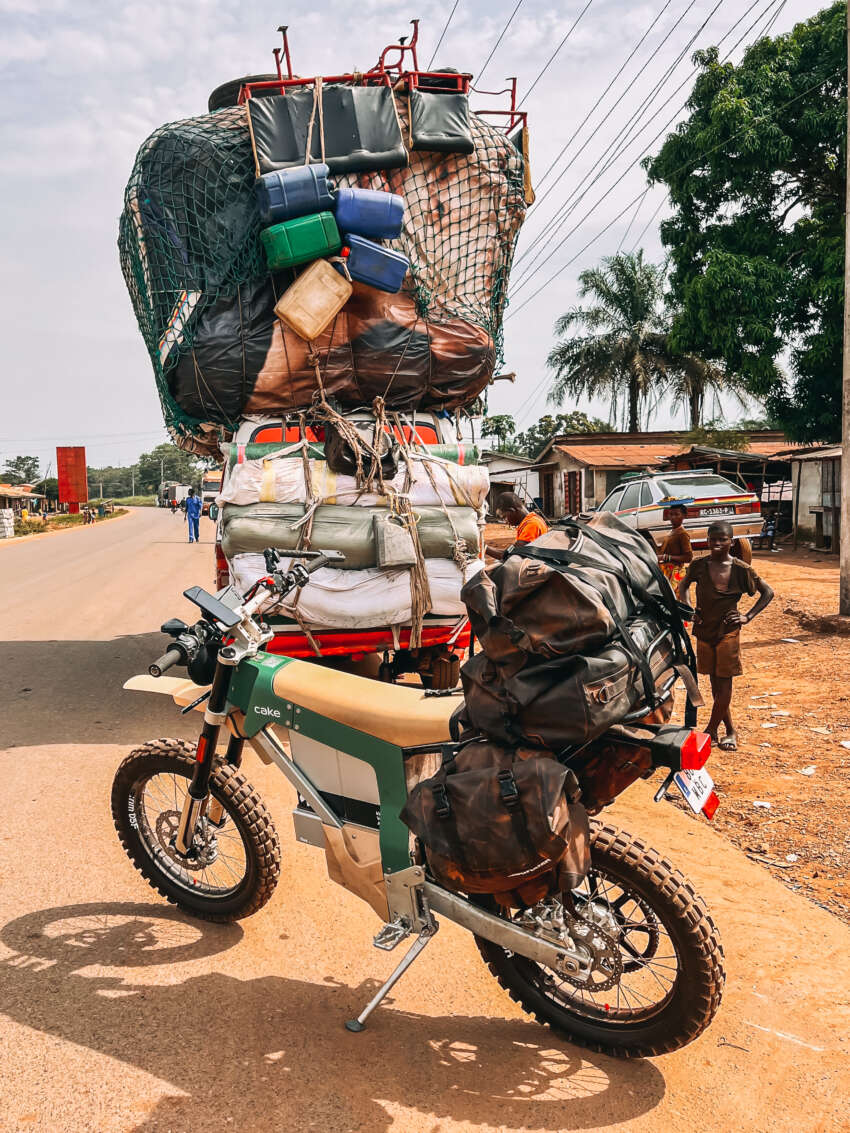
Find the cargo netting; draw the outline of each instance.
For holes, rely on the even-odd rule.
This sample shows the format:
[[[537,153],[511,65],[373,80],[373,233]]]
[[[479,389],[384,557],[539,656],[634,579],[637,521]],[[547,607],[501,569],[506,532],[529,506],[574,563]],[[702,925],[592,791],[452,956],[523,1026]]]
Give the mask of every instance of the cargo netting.
[[[525,212],[523,156],[505,136],[480,118],[470,116],[475,149],[471,155],[411,151],[407,168],[335,177],[336,184],[388,190],[404,197],[406,212],[401,238],[386,243],[407,255],[412,267],[398,296],[355,284],[355,297],[314,345],[299,339],[274,317],[273,305],[296,275],[291,271],[269,273],[259,238],[261,223],[254,193],[255,165],[244,105],[162,126],[140,147],[127,188],[119,229],[120,262],[153,367],[167,427],[183,447],[211,450],[244,413],[308,409],[317,390],[317,360],[324,392],[345,408],[369,404],[376,396],[405,410],[427,405],[455,409],[470,403],[486,386],[500,357],[507,285],[517,234]],[[406,131],[406,101],[399,97],[396,108]]]

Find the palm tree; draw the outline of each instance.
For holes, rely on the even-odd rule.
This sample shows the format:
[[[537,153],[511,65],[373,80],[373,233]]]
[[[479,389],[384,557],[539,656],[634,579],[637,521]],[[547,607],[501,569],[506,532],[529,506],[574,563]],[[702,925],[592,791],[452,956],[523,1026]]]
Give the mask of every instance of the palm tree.
[[[639,431],[641,406],[653,393],[672,392],[675,401],[688,405],[692,427],[699,426],[706,393],[712,390],[740,390],[740,383],[732,382],[726,372],[696,356],[672,350],[663,311],[664,269],[644,261],[642,249],[635,254],[619,254],[603,259],[600,267],[586,270],[579,275],[579,294],[582,299],[590,296],[596,301],[589,307],[575,307],[556,322],[555,333],[564,339],[551,350],[546,365],[556,373],[548,401],[560,406],[567,395],[608,398],[615,420],[622,395],[627,394],[629,432]],[[589,332],[582,336],[566,337],[575,325]]]

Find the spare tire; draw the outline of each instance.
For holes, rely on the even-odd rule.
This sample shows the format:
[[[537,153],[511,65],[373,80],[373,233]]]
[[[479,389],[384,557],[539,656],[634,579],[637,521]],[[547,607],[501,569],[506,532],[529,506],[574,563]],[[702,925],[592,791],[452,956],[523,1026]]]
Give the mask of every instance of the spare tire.
[[[212,112],[220,109],[237,105],[239,92],[244,83],[272,81],[279,79],[277,74],[260,74],[258,75],[249,75],[226,82],[215,88],[208,98],[208,111]],[[280,93],[272,88],[259,91],[252,97],[266,97]]]

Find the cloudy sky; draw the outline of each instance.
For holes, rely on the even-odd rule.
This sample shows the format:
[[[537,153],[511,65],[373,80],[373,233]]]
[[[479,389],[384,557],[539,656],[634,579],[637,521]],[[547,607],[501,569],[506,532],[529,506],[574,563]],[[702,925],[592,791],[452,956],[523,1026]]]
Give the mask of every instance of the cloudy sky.
[[[165,437],[152,374],[118,266],[116,236],[123,191],[137,147],[158,124],[203,112],[211,88],[237,75],[269,70],[279,22],[289,20],[295,69],[304,75],[370,66],[387,43],[407,33],[410,16],[421,17],[420,61],[428,63],[454,4],[420,0],[411,7],[386,0],[316,0],[307,16],[268,2],[232,5],[211,0],[92,3],[77,0],[0,0],[3,24],[0,40],[0,225],[2,229],[2,397],[0,401],[0,465],[15,453],[37,453],[45,471],[56,444],[86,444],[90,464],[128,463]],[[533,173],[541,201],[531,211],[520,239],[514,296],[506,326],[505,369],[517,371],[516,386],[500,383],[491,391],[490,412],[513,412],[522,428],[546,411],[546,358],[556,317],[575,302],[577,273],[605,255],[641,244],[651,258],[663,258],[656,228],[665,215],[664,190],[647,188],[638,161],[670,119],[677,121],[689,89],[692,50],[723,40],[722,53],[746,35],[733,58],[775,18],[774,35],[820,10],[819,0],[760,0],[742,21],[751,0],[605,0],[523,1],[458,0],[435,62],[478,73],[512,13],[514,19],[483,74],[483,86],[493,90],[514,74],[530,117]],[[571,213],[551,243],[532,244],[567,207]],[[654,427],[682,424],[682,415],[660,405]],[[603,169],[617,141],[628,143],[615,163]],[[543,74],[543,69],[578,17],[578,23]],[[654,26],[626,68],[625,61],[655,20]],[[564,146],[567,151],[546,179],[543,175]],[[578,406],[605,414],[605,406]],[[629,124],[647,98],[646,111]]]

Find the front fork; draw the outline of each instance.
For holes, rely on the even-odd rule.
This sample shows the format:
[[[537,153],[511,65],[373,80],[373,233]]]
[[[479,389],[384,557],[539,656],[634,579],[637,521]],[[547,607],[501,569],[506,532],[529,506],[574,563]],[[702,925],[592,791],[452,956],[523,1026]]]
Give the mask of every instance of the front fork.
[[[221,826],[225,817],[222,803],[209,798],[209,784],[221,729],[226,720],[226,708],[234,666],[226,657],[228,646],[220,651],[211,689],[204,716],[204,722],[197,745],[196,764],[182,810],[174,849],[180,854],[186,856],[191,852],[199,819],[206,814],[209,822],[216,826]],[[241,761],[243,741],[231,735],[227,751],[227,761],[238,767]]]

